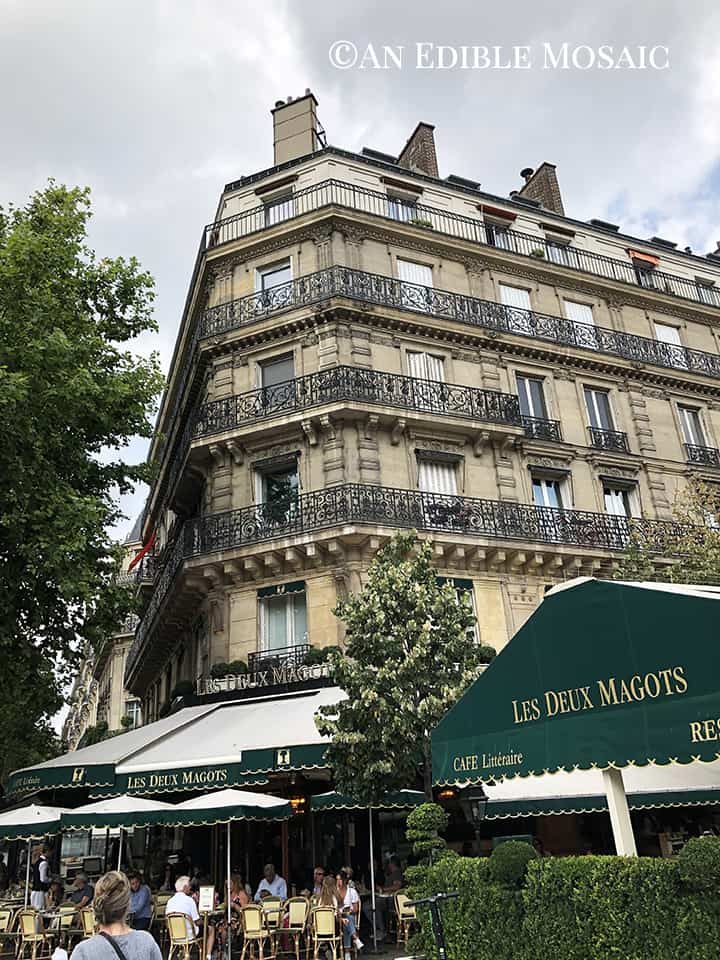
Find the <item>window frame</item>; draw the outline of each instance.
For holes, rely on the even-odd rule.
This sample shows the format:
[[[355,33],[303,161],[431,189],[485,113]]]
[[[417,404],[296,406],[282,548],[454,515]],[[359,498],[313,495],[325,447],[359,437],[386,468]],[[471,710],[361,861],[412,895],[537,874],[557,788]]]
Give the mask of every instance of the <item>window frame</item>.
[[[293,263],[292,256],[288,256],[275,261],[259,266],[255,268],[255,293],[268,293],[272,290],[285,285],[293,281]],[[268,287],[264,285],[264,278],[275,273],[279,273],[281,269],[286,269],[290,272],[288,279]]]
[[[309,636],[307,592],[307,586],[302,590],[297,590],[287,593],[280,592],[273,595],[257,598],[258,608],[258,649],[260,653],[271,655],[275,653],[279,654],[295,646],[309,643]],[[269,621],[267,606],[269,601],[280,599],[285,602],[285,647],[271,648],[268,643],[269,639],[268,631]],[[295,608],[296,598],[302,596],[305,609],[305,623],[306,629],[303,638],[295,637]]]
[[[608,389],[587,384],[583,384],[583,394],[585,402],[585,407],[588,418],[588,426],[600,430],[608,432],[619,432],[611,398],[611,391]],[[607,398],[607,408],[609,420],[609,426],[604,426],[600,425],[601,416],[597,416],[598,424],[592,422],[591,408],[588,399],[588,393],[593,394],[593,406],[595,414],[599,414],[599,408],[595,396],[601,394]]]
[[[682,438],[684,445],[700,447],[708,447],[707,434],[703,420],[702,411],[700,407],[696,407],[685,403],[678,403],[677,408]],[[685,427],[690,426],[690,419],[688,415],[694,415],[696,423],[699,442],[693,439],[688,439],[688,433]]]
[[[545,377],[537,376],[519,371],[515,371],[515,377],[519,403],[522,415],[530,417],[540,420],[550,420],[550,407],[545,389]],[[524,390],[521,386],[521,380],[526,384],[533,382],[540,384],[540,393],[544,412],[540,413],[534,410],[534,404],[532,395],[529,389]],[[527,401],[528,413],[523,413],[523,395]]]

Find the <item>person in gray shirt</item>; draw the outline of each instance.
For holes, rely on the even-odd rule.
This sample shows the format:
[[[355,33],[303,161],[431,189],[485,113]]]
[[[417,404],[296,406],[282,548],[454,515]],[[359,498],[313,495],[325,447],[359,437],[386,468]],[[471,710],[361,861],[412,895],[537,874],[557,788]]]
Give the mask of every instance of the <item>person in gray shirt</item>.
[[[123,873],[111,871],[100,878],[95,887],[93,906],[98,927],[98,933],[88,939],[80,941],[73,950],[73,960],[163,960],[158,944],[150,933],[142,930],[133,930],[127,923],[131,893],[129,881]]]

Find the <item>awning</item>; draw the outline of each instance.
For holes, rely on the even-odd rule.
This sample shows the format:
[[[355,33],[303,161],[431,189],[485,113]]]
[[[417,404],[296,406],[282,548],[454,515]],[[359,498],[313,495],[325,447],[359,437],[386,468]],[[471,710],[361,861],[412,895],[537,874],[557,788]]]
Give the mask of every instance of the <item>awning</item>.
[[[580,770],[571,772],[558,772],[530,778],[517,778],[484,785],[484,790],[489,799],[485,816],[487,820],[558,814],[604,812],[608,809],[601,772],[597,770]],[[696,763],[680,766],[676,765],[633,767],[626,768],[623,773],[629,808],[637,810],[703,805],[720,805],[720,761],[706,764]]]
[[[211,825],[219,823],[227,823],[237,820],[281,820],[290,818],[293,813],[291,803],[268,795],[230,789],[226,789],[213,794],[194,798],[177,805],[176,810],[180,818],[177,822],[183,825]]]
[[[11,840],[24,840],[41,839],[46,836],[57,833],[60,828],[61,816],[65,811],[61,808],[31,804],[24,807],[6,811],[0,814],[0,839]]]
[[[720,593],[709,588],[585,579],[551,590],[536,611],[433,732],[433,777],[437,784],[473,783],[539,775],[559,770],[600,769],[715,761],[720,755]]]
[[[331,792],[312,796],[310,803],[311,810],[317,811],[340,810],[363,810],[368,809],[367,804],[359,802],[347,795],[333,791]],[[383,810],[410,809],[425,802],[425,794],[419,791],[407,790],[401,790],[385,794],[380,802],[374,805],[372,809]]]
[[[90,788],[90,796],[101,796],[207,790],[267,783],[267,775],[274,772],[296,772],[326,768],[324,755],[328,740],[319,734],[313,717],[320,706],[337,703],[344,695],[337,687],[325,687],[317,690],[270,698],[245,699],[188,707],[151,724],[11,774],[7,786],[8,793],[20,793],[51,788],[74,787]]]
[[[174,805],[141,797],[123,795],[118,797],[81,806],[63,814],[61,824],[63,830],[77,830],[140,827],[166,823],[168,817],[174,816],[176,809]]]

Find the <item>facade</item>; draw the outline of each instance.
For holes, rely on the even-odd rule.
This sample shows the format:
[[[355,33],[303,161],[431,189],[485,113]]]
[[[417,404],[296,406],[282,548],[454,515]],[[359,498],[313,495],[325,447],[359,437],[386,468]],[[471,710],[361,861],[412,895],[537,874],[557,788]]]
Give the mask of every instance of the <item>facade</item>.
[[[237,660],[256,672],[269,660],[291,666],[304,662],[308,648],[342,643],[342,628],[332,611],[338,599],[361,588],[370,559],[397,529],[413,527],[433,542],[439,575],[472,592],[480,642],[500,649],[533,611],[548,585],[582,574],[611,575],[633,528],[651,544],[671,515],[673,499],[692,473],[720,482],[720,249],[701,257],[662,238],[638,239],[603,221],[580,222],[566,217],[553,165],[523,170],[524,183],[507,198],[484,193],[479,184],[454,175],[439,179],[432,126],[420,123],[397,158],[366,149],[360,155],[325,145],[312,93],[274,108],[274,166],[225,185],[214,221],[203,230],[151,453],[158,473],[145,510],[141,542],[156,544],[140,565],[142,616],[127,656],[125,687],[142,702],[143,720],[151,721],[166,711],[178,682],[189,681],[203,693],[212,674],[238,673]]]
[[[69,699],[69,710],[62,727],[61,738],[69,752],[78,749],[83,736],[87,730],[95,724],[97,708],[97,683],[93,677],[94,669],[94,661],[88,657],[83,663],[74,680]]]

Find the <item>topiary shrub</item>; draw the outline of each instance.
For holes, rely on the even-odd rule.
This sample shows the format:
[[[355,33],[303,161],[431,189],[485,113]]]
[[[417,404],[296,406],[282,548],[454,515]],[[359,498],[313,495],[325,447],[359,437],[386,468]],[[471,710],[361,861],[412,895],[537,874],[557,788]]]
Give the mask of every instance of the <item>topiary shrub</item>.
[[[679,853],[677,863],[681,881],[691,890],[704,893],[717,893],[720,889],[720,837],[711,836],[690,839]]]
[[[478,653],[479,658],[482,663],[489,663],[496,655],[496,651],[494,647],[483,643],[479,648]]]
[[[508,840],[494,849],[489,860],[489,871],[490,879],[496,883],[511,887],[520,886],[526,875],[528,863],[537,858],[537,854],[533,846],[526,842],[517,840]]]
[[[227,662],[219,662],[212,665],[210,671],[210,675],[212,679],[218,679],[227,676],[229,671]]]
[[[446,848],[446,841],[438,834],[447,827],[449,815],[442,807],[434,803],[424,803],[412,810],[407,818],[406,838],[412,843],[413,853],[425,863],[432,862],[440,852]]]
[[[233,660],[227,664],[227,671],[229,675],[239,676],[247,674],[248,670],[247,664],[241,660]]]
[[[327,652],[325,648],[310,647],[305,653],[303,659],[303,664],[306,666],[312,666],[322,664],[327,660]]]

